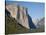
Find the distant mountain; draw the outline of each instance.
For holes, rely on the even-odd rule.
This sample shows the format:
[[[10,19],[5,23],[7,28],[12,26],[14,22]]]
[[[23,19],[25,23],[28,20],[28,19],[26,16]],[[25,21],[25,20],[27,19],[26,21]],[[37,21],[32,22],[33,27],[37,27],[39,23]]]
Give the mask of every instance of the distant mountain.
[[[44,28],[45,22],[45,18],[43,17],[37,24],[38,28]]]
[[[34,25],[38,28],[42,26],[44,27],[44,25],[45,21],[44,23],[45,18],[44,17],[40,19],[33,19],[33,21]]]
[[[39,21],[39,19],[33,18],[32,21],[36,27],[37,28],[38,27],[37,24]]]

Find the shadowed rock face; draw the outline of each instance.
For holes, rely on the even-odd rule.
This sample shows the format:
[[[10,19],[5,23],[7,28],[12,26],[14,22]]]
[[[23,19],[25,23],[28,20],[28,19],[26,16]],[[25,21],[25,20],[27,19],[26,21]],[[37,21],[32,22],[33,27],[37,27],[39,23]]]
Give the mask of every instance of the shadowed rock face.
[[[5,16],[10,16],[10,12],[6,9],[5,10]]]
[[[33,22],[32,21],[31,17],[28,15],[29,26],[32,30],[32,28],[35,29],[36,28]]]

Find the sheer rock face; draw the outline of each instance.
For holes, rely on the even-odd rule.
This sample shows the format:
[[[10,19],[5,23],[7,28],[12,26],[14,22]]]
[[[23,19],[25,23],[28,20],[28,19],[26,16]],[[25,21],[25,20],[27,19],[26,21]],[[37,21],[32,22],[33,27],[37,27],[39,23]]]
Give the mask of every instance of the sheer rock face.
[[[32,21],[32,19],[28,14],[28,18],[29,26],[31,29],[36,29],[36,27]]]
[[[17,18],[17,10],[18,10],[17,6],[10,5],[6,5],[6,8],[10,13],[13,18]]]
[[[21,25],[29,29],[30,29],[28,19],[28,18],[26,11],[26,7],[25,9],[24,7],[15,5],[16,6],[12,5],[6,5],[6,9],[10,12],[11,16],[17,20]]]

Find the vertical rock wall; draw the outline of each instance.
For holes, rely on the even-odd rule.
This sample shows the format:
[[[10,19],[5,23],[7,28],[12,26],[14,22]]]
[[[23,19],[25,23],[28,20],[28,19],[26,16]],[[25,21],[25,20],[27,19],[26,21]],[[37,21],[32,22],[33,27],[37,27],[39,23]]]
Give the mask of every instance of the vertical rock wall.
[[[6,5],[7,10],[11,13],[11,16],[17,20],[21,25],[29,29],[30,27],[29,26],[28,17],[26,12],[26,8],[25,7],[14,5],[16,6],[12,5]]]

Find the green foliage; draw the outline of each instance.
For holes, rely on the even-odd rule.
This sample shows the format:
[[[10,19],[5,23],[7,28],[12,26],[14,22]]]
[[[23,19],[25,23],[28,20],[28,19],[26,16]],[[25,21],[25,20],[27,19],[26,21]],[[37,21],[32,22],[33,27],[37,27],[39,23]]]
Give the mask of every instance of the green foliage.
[[[14,18],[6,16],[6,24],[5,22],[6,26],[6,32],[4,33],[9,34],[19,33],[23,33],[28,32],[30,31],[26,28],[20,25]]]
[[[12,34],[23,33],[31,33],[40,32],[44,32],[44,29],[31,29],[33,30],[29,29],[28,29],[19,24],[15,19],[11,17],[5,16],[5,34],[7,35],[8,34]]]

